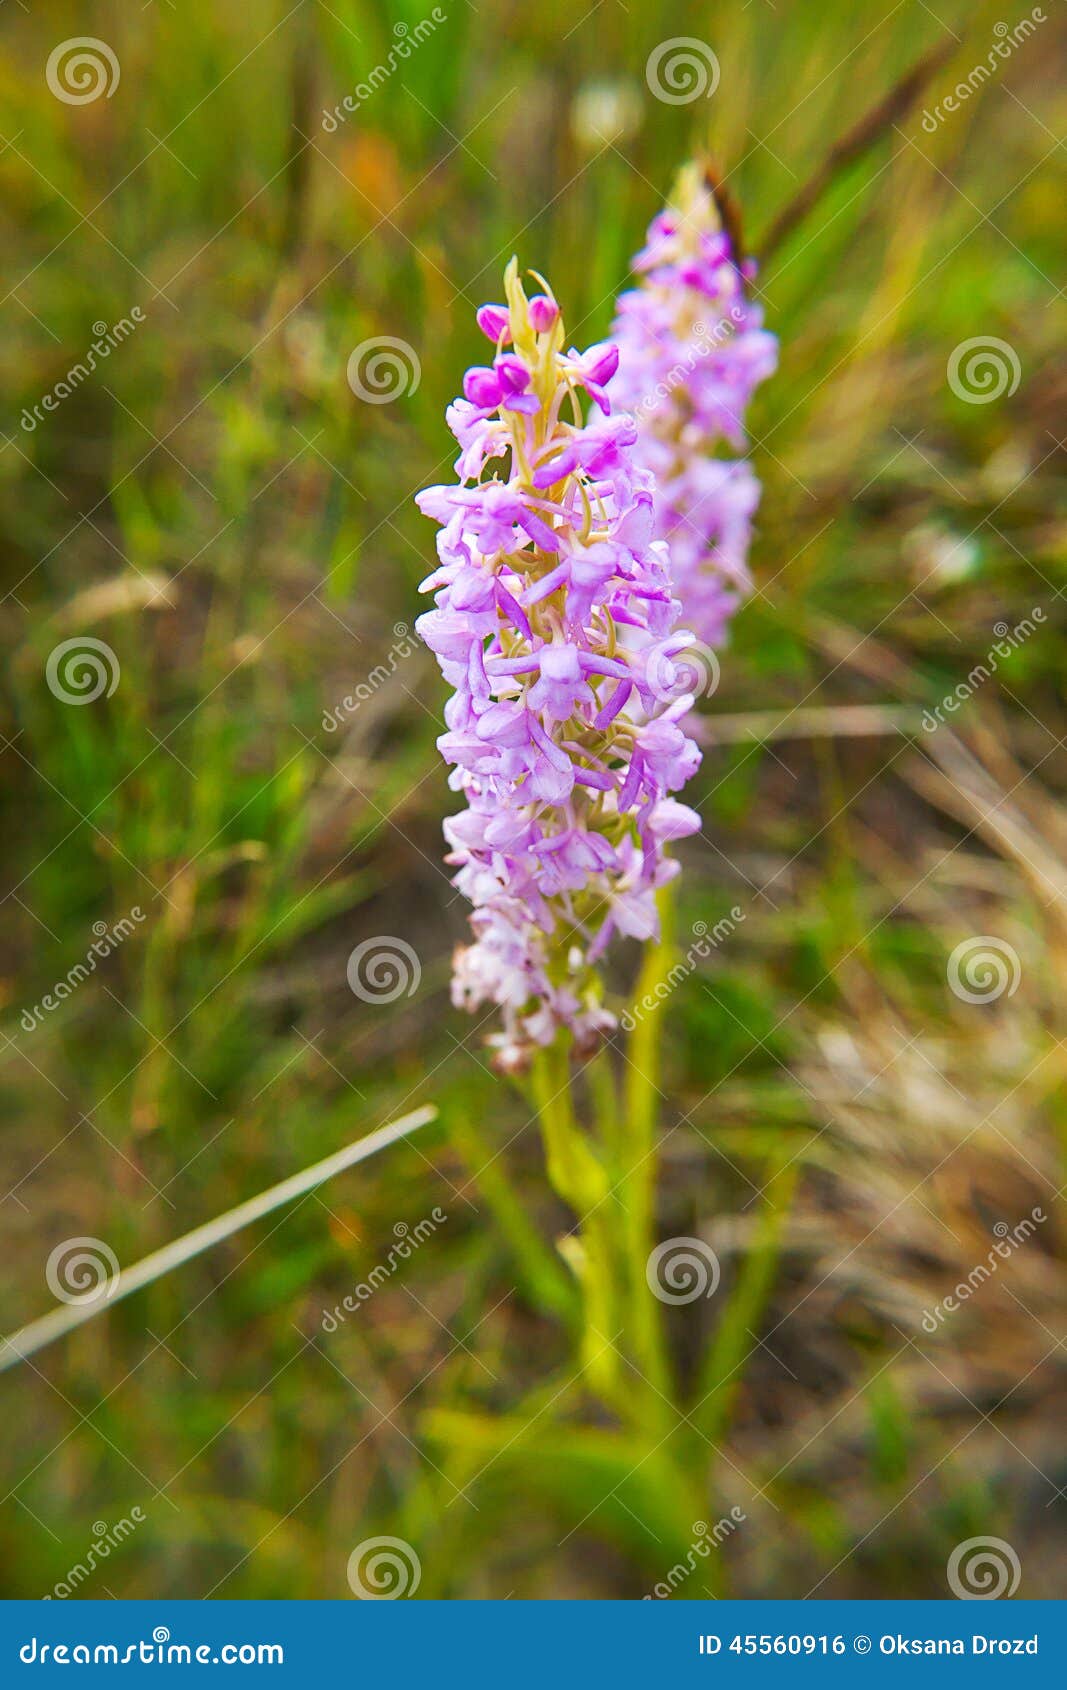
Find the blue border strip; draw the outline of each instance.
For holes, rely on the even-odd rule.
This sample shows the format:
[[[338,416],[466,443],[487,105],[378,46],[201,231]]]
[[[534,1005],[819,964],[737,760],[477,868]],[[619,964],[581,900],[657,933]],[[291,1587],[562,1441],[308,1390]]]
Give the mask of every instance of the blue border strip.
[[[11,1602],[0,1604],[0,1682],[6,1685],[153,1676],[157,1685],[194,1675],[224,1684],[257,1676],[277,1684],[304,1682],[315,1669],[336,1669],[347,1686],[400,1682],[513,1690],[567,1690],[574,1685],[670,1685],[833,1685],[925,1683],[1063,1685],[1067,1652],[1067,1613],[1063,1602],[1006,1601],[439,1602],[434,1601],[311,1602],[259,1601],[127,1601]]]

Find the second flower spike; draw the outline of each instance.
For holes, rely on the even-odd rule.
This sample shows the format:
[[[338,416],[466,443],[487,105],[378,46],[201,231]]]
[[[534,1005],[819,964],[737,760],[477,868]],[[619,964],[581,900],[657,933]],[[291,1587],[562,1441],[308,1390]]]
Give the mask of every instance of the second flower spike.
[[[747,294],[754,267],[743,262],[721,220],[708,171],[693,163],[682,170],[669,206],[651,223],[644,249],[633,260],[640,284],[620,297],[612,336],[621,357],[614,398],[633,416],[638,432],[636,459],[655,474],[658,488],[656,534],[669,542],[673,583],[682,603],[683,618],[706,648],[720,646],[738,601],[751,589],[747,560],[752,521],[760,496],[759,482],[745,457],[719,455],[723,444],[735,455],[746,449],[745,413],[754,388],[777,367],[777,340],[762,327],[762,312]]]

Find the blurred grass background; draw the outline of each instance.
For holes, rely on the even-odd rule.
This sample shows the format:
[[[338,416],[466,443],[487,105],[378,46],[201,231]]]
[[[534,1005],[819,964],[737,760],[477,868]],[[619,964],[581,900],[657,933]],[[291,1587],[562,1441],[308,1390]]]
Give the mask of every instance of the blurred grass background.
[[[3,10],[3,624],[10,651],[4,700],[4,1330],[49,1307],[43,1264],[56,1241],[90,1234],[129,1262],[417,1102],[436,1101],[442,1125],[124,1303],[3,1380],[5,1594],[42,1595],[134,1504],[146,1520],[82,1589],[85,1595],[342,1596],[353,1546],[383,1532],[416,1546],[424,1596],[640,1596],[734,1505],[746,1519],[677,1594],[942,1596],[952,1545],[981,1532],[1012,1542],[1029,1597],[1053,1594],[1064,1509],[1064,899],[1062,343],[1059,25],[1053,17],[931,135],[919,116],[991,49],[1002,5],[700,5],[444,6],[445,19],[334,133],[321,120],[427,13],[412,5],[221,0],[201,14],[164,3]],[[686,153],[710,144],[742,206],[750,251],[850,126],[946,37],[952,52],[913,111],[844,169],[757,280],[782,363],[753,406],[754,457],[765,489],[753,564],[759,590],[736,622],[696,794],[706,829],[687,849],[679,933],[742,907],[736,931],[673,995],[665,1025],[661,1233],[706,1237],[724,1264],[720,1294],[671,1315],[675,1357],[692,1412],[667,1432],[681,1488],[582,1394],[567,1336],[569,1293],[552,1244],[569,1222],[545,1188],[537,1133],[519,1096],[486,1069],[477,1026],[448,1007],[449,952],[466,925],[440,865],[440,819],[452,805],[435,751],[443,691],[427,656],[403,643],[434,538],[411,498],[453,460],[441,413],[480,343],[472,318],[512,251],[551,277],[578,345],[603,336],[630,255]],[[649,96],[644,62],[668,30],[710,43],[722,67],[714,98],[672,107]],[[63,637],[102,638],[122,665],[114,695],[78,709],[47,689],[46,657]],[[51,48],[86,31],[109,42],[122,68],[112,97],[68,106],[45,85]],[[1011,945],[1022,963],[1019,990],[985,1006],[959,1001],[945,983],[948,954],[981,933]],[[380,334],[407,340],[422,365],[417,390],[389,405],[360,404],[344,375],[353,348]],[[370,1006],[349,991],[345,963],[356,942],[399,935],[422,963],[417,994]],[[978,334],[1008,341],[1022,366],[1019,389],[986,406],[961,402],[945,378],[952,349]],[[1035,1204],[1049,1222],[933,1337],[920,1319]],[[1046,619],[946,726],[924,736],[917,722],[1034,606]],[[108,324],[140,307],[145,322],[32,432],[19,422]],[[135,905],[146,920],[62,1007],[28,1031],[19,1018]],[[436,1205],[449,1219],[332,1335],[320,1320]],[[393,672],[334,734],[321,721],[400,641]],[[874,706],[880,732],[848,735],[842,706]]]

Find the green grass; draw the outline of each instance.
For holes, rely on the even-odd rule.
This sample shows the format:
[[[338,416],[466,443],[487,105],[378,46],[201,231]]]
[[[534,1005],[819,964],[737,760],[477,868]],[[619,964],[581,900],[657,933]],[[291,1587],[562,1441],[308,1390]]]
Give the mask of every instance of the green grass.
[[[442,412],[479,344],[472,308],[495,297],[510,253],[550,275],[576,343],[600,338],[644,226],[689,150],[710,144],[742,205],[751,250],[831,147],[944,32],[925,6],[678,6],[668,27],[712,44],[722,69],[714,99],[673,107],[650,98],[643,66],[667,25],[649,0],[580,9],[459,6],[333,134],[320,121],[426,13],[417,5],[220,3],[202,17],[162,5],[5,12],[3,441],[4,833],[4,1330],[49,1307],[44,1263],[57,1240],[92,1234],[128,1263],[418,1102],[438,1103],[442,1125],[122,1304],[0,1383],[8,1417],[2,1533],[8,1595],[40,1596],[137,1503],[147,1516],[85,1595],[339,1596],[354,1545],[387,1532],[418,1548],[424,1596],[641,1596],[735,1503],[747,1520],[677,1593],[943,1595],[948,1551],[969,1534],[1006,1536],[1023,1559],[1025,1596],[1052,1593],[1050,1478],[1063,1480],[1048,1359],[1066,1307],[1056,1192],[1064,1179],[1063,906],[1050,879],[1062,858],[1062,423],[1052,359],[1062,329],[1054,139],[1063,110],[1051,20],[931,136],[919,115],[988,54],[999,9],[949,0],[936,9],[960,43],[914,111],[843,172],[758,278],[782,366],[752,407],[753,452],[764,486],[755,576],[709,716],[821,710],[818,733],[710,747],[696,787],[706,829],[687,849],[676,932],[743,907],[737,930],[674,994],[662,1023],[658,1234],[706,1235],[724,1263],[720,1295],[670,1313],[671,1365],[686,1409],[660,1449],[599,1407],[578,1376],[573,1283],[554,1246],[572,1219],[549,1193],[531,1108],[487,1068],[479,1027],[448,1007],[449,954],[465,923],[441,862],[440,819],[452,804],[434,747],[444,694],[429,657],[406,642],[434,538],[411,497],[452,462]],[[934,706],[1033,605],[1046,620],[938,735],[841,736],[838,705]],[[988,1248],[990,1226],[1042,1203],[1055,1220],[932,1342],[917,1321]],[[68,106],[48,92],[44,65],[55,43],[92,27],[122,65],[112,98]],[[1017,994],[977,1008],[946,991],[948,953],[982,932],[1010,941],[1023,963]],[[113,694],[81,709],[48,691],[44,665],[59,640],[86,633],[109,644],[122,672]],[[421,960],[418,991],[374,1007],[349,991],[345,965],[355,943],[381,933],[404,938]],[[945,379],[952,349],[978,334],[1008,341],[1022,369],[1018,391],[988,406],[962,403]],[[380,334],[406,340],[422,365],[416,390],[388,405],[359,404],[345,380],[350,352]],[[332,1336],[318,1321],[438,1205],[449,1220]],[[86,983],[29,1033],[20,1020],[134,906],[146,918]],[[145,321],[32,432],[18,421],[133,306]],[[632,102],[636,122],[608,146],[575,133],[575,98],[602,82]],[[381,665],[394,670],[335,734],[321,720]]]

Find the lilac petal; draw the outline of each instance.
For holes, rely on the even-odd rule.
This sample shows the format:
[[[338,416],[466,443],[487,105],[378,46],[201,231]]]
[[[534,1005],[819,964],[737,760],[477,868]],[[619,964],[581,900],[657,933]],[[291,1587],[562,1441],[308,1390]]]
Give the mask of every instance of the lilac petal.
[[[517,519],[531,539],[543,549],[552,553],[558,553],[560,549],[559,536],[533,511],[524,508]]]
[[[509,618],[527,640],[532,642],[534,637],[530,624],[523,609],[516,598],[506,589],[497,576],[494,586],[494,592],[497,605],[504,615]]]
[[[630,681],[633,673],[629,666],[616,660],[591,652],[581,651],[578,660],[583,671]]]
[[[465,397],[473,404],[479,407],[492,407],[500,403],[504,391],[500,380],[494,371],[488,368],[472,368],[465,374],[463,386]]]
[[[503,336],[510,340],[510,320],[508,308],[502,305],[487,304],[480,307],[476,314],[477,324],[491,341],[496,342]]]
[[[528,609],[552,594],[569,576],[569,563],[563,562],[550,571],[523,593],[523,602]]]
[[[538,466],[532,476],[533,485],[539,488],[545,488],[551,486],[568,474],[578,465],[578,450],[572,442],[560,452]]]
[[[594,719],[594,725],[599,729],[606,728],[619,713],[626,703],[633,688],[633,682],[631,678],[620,682],[611,695],[607,703]]]
[[[632,807],[640,787],[643,771],[643,764],[639,753],[635,752],[632,758],[622,787],[617,796],[617,806],[620,813],[624,813]]]
[[[529,314],[531,325],[537,333],[544,332],[552,326],[559,316],[559,309],[555,302],[542,293],[532,297],[529,301]]]
[[[536,718],[532,714],[529,718],[529,728],[532,737],[550,763],[558,769],[571,769],[570,759],[559,747],[554,744],[541,727]]]

